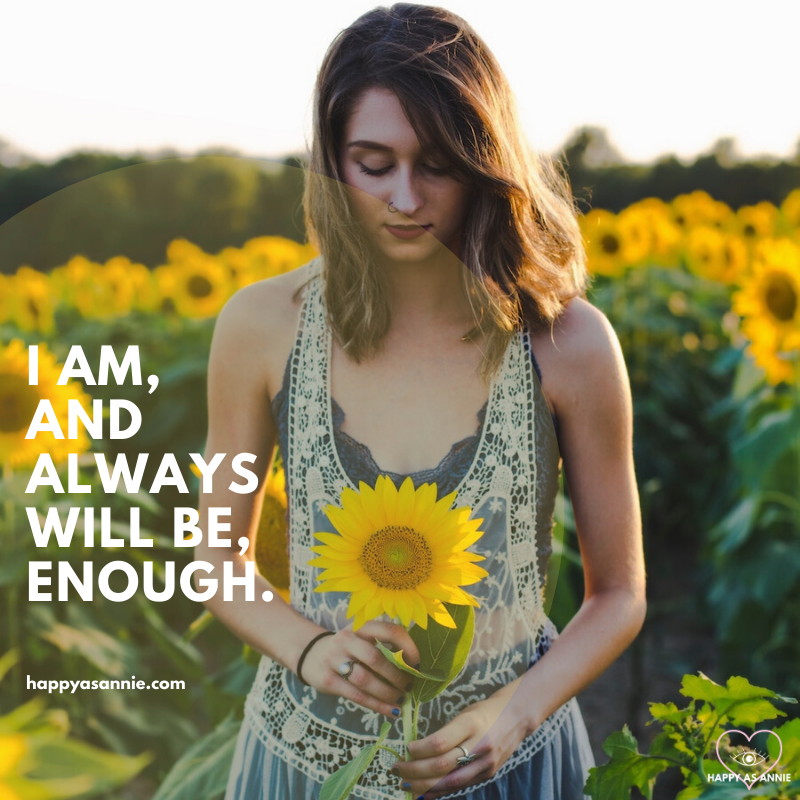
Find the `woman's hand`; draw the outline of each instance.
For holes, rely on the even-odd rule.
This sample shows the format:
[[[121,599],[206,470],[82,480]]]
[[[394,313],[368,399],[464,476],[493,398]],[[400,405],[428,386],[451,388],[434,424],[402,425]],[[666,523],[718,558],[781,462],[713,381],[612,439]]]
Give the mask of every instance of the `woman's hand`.
[[[390,771],[400,777],[401,787],[418,798],[423,795],[428,800],[448,794],[455,790],[483,782],[491,778],[510,757],[529,732],[525,721],[507,695],[501,692],[485,700],[472,704],[437,732],[408,745],[408,751],[414,760],[397,762]],[[459,744],[478,757],[472,763],[458,767],[455,760],[465,755]]]
[[[412,667],[419,662],[419,652],[407,631],[401,625],[379,621],[370,621],[354,632],[351,626],[319,640],[308,653],[302,667],[303,678],[318,691],[343,697],[369,709],[394,719],[398,718],[406,693],[411,687],[411,676],[390,663],[375,645],[376,639],[395,651],[402,650],[404,661]],[[341,677],[339,666],[348,661],[354,662],[352,670],[347,678]]]

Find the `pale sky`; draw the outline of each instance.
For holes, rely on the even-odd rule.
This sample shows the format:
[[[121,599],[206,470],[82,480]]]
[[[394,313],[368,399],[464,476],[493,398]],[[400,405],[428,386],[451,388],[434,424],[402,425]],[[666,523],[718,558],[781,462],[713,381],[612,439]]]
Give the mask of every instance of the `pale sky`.
[[[303,149],[311,118],[310,101],[316,71],[332,36],[377,3],[372,0],[227,0],[220,2],[177,0],[16,0],[0,9],[3,43],[0,53],[0,140],[47,161],[84,147],[125,154],[171,147],[186,155],[211,145],[235,148],[246,155],[273,158]],[[553,152],[582,124],[606,128],[612,142],[627,159],[646,163],[668,152],[686,160],[707,150],[722,136],[735,137],[740,154],[791,157],[800,138],[800,104],[797,100],[800,0],[763,0],[748,4],[716,0],[571,0],[450,0],[440,3],[468,20],[494,52],[514,88],[528,137],[539,150]]]

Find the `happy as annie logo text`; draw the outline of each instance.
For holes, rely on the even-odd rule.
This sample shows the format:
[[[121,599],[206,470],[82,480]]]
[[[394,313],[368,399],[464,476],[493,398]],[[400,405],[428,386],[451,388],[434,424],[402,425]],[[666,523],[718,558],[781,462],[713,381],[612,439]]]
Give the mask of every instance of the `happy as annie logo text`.
[[[773,731],[765,729],[758,730],[749,735],[738,729],[730,729],[723,732],[719,737],[716,744],[716,752],[720,762],[728,772],[707,775],[709,782],[741,780],[750,790],[756,782],[765,781],[785,783],[792,780],[791,774],[780,772],[780,760],[783,750],[783,744],[778,734]],[[762,734],[767,736],[758,740],[759,746],[752,740]]]

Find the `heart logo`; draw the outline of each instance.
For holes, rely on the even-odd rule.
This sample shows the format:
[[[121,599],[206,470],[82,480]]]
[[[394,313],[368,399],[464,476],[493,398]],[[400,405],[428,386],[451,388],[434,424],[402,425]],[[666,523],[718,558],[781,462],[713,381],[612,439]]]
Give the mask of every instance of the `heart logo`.
[[[770,730],[759,730],[748,736],[744,732],[737,729],[731,729],[723,732],[718,739],[716,745],[716,750],[718,758],[725,768],[744,783],[747,787],[749,791],[755,782],[763,775],[768,773],[778,765],[782,752],[782,743],[780,738],[777,734]],[[754,777],[749,781],[731,769],[721,756],[719,750],[721,740],[727,735],[733,733],[738,733],[745,737],[750,742],[754,736],[760,733],[767,733],[773,736],[778,740],[779,748],[779,753],[773,764],[765,770],[761,774]],[[747,764],[742,765],[747,767]]]

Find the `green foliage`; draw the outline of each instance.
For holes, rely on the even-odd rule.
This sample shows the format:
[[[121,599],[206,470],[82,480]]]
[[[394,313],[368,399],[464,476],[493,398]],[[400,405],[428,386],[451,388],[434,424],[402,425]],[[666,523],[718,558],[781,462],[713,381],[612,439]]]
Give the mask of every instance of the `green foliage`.
[[[53,800],[77,797],[85,798],[94,797],[125,783],[144,768],[153,758],[148,752],[133,756],[120,755],[97,748],[69,737],[69,721],[63,713],[46,710],[44,699],[37,698],[18,707],[0,718],[0,746],[3,762],[0,777],[0,792],[11,797],[25,797],[31,800]],[[0,658],[0,681],[18,660],[18,653],[10,651]]]
[[[237,738],[242,722],[234,718],[231,713],[214,730],[190,747],[174,766],[154,796],[152,800],[212,800],[224,793],[234,754]]]
[[[412,694],[416,702],[426,702],[437,696],[454,680],[464,667],[472,644],[474,633],[474,611],[471,605],[454,605],[446,603],[444,605],[456,624],[456,628],[447,628],[429,619],[427,629],[415,626],[408,632],[420,652],[420,662],[423,673],[442,676],[433,680],[424,677],[415,677]]]
[[[420,670],[406,664],[403,658],[403,651],[391,651],[376,639],[376,646],[388,660],[401,670],[413,676],[413,684],[412,695],[417,702],[426,702],[437,696],[454,680],[464,667],[472,643],[474,632],[474,611],[471,605],[453,605],[444,603],[458,627],[454,629],[445,627],[429,618],[427,630],[416,624],[409,632],[420,653]]]
[[[387,721],[383,723],[377,740],[373,744],[366,747],[352,760],[329,776],[324,782],[320,791],[320,800],[346,800],[364,772],[369,766],[376,755],[391,728],[391,723]]]
[[[91,153],[76,153],[51,164],[35,163],[0,169],[0,225],[4,225],[4,246],[0,251],[0,272],[12,272],[22,263],[44,270],[63,263],[80,251],[90,259],[103,261],[120,253],[153,267],[162,261],[166,243],[179,236],[186,237],[210,253],[259,235],[281,235],[301,241],[305,235],[300,203],[303,181],[298,158],[285,158],[282,164],[234,153],[177,159],[171,154],[127,158]],[[668,155],[652,166],[624,163],[614,155],[603,131],[588,127],[577,130],[562,147],[561,158],[581,208],[603,208],[616,212],[645,197],[668,199],[700,188],[734,208],[766,200],[778,205],[800,182],[800,163],[784,161],[776,164],[746,162],[729,167],[722,165],[715,154],[701,156],[688,165]],[[57,193],[67,187],[80,193],[80,202],[64,203]],[[606,163],[597,162],[596,153],[608,156]]]
[[[613,732],[602,745],[610,759],[606,764],[591,768],[584,790],[595,800],[623,800],[630,797],[634,786],[651,800],[657,776],[672,768],[680,768],[685,787],[676,800],[741,800],[752,795],[785,798],[800,796],[800,780],[787,783],[763,784],[748,791],[743,782],[729,785],[707,781],[710,774],[725,774],[726,768],[716,757],[716,742],[725,731],[738,726],[753,728],[764,721],[787,715],[773,704],[772,700],[796,704],[795,698],[784,697],[771,690],[753,685],[744,677],[730,676],[725,686],[718,685],[702,673],[683,676],[681,693],[692,701],[681,709],[674,703],[649,703],[651,719],[647,724],[658,723],[663,728],[651,744],[647,753],[639,753],[637,741],[625,724],[621,732]],[[800,774],[800,720],[795,719],[773,730],[785,744],[780,764],[781,772]],[[777,757],[772,736],[768,740],[771,758]]]

